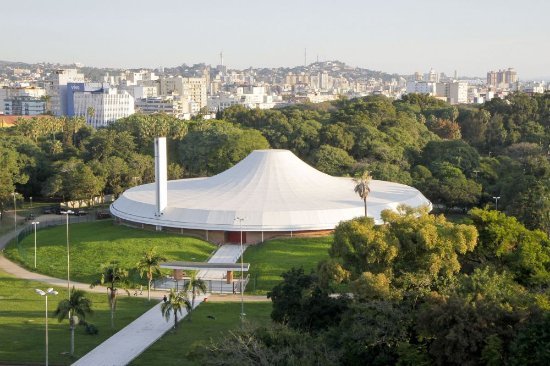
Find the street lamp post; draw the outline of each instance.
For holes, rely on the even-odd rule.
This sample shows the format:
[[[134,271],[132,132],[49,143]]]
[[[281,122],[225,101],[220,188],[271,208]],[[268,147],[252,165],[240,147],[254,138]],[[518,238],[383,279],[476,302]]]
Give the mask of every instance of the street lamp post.
[[[239,221],[240,233],[240,249],[241,275],[241,282],[240,286],[241,294],[241,323],[242,323],[246,314],[244,312],[244,268],[243,257],[244,253],[243,248],[243,236],[242,223],[245,219],[237,216],[234,220]]]
[[[15,191],[11,194],[13,194],[14,212],[14,230],[15,234],[18,234],[17,233],[17,218],[16,201],[16,193]],[[18,242],[18,236],[16,235],[17,240]]]
[[[67,257],[67,280],[68,294],[69,300],[70,298],[70,258],[69,237],[69,211],[68,209],[66,213],[65,211],[66,219],[66,237]]]
[[[51,295],[57,295],[58,293],[59,292],[53,290],[53,288],[50,288],[45,291],[39,289],[35,289],[35,292],[41,296],[45,296],[45,305],[46,303],[45,312],[45,349],[46,350],[45,357],[45,365],[48,366],[48,296]]]
[[[492,197],[495,201],[495,207],[498,212],[498,200],[502,197],[498,196],[494,196]]]
[[[34,221],[31,223],[34,227],[34,268],[38,267],[37,266],[37,225],[41,222],[35,221]]]
[[[30,198],[30,207],[32,211],[33,205],[32,197],[28,197]]]

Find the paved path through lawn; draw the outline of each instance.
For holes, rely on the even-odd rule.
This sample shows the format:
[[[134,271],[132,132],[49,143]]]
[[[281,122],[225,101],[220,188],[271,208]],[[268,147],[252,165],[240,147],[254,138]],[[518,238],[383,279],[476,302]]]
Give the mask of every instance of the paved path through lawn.
[[[162,316],[160,309],[161,302],[154,307],[80,359],[72,365],[79,366],[112,366],[126,365],[151,345],[173,326],[173,321],[167,322]],[[240,257],[240,245],[222,245],[210,259],[208,263],[235,263]],[[212,278],[219,278],[225,273],[221,271],[204,270],[199,272],[198,276],[203,279]],[[203,301],[206,295],[203,295],[196,298],[195,308]],[[188,313],[184,312],[180,319],[181,321]]]
[[[121,366],[129,363],[173,327],[174,323],[173,313],[168,321],[163,317],[160,309],[162,301],[147,312],[74,363],[73,366]],[[204,296],[198,296],[195,301],[195,308],[203,301]],[[182,314],[177,316],[180,322],[187,315],[187,311],[183,310]]]
[[[208,263],[236,263],[241,255],[241,250],[240,245],[230,244],[222,245],[208,261]],[[212,270],[202,270],[198,272],[197,277],[206,280],[220,280],[226,275],[226,271]],[[243,244],[243,252],[246,250],[247,246]]]
[[[151,309],[77,361],[72,365],[83,366],[119,366],[126,365],[150,346],[173,326],[173,318],[167,322],[162,316],[160,308],[162,301]],[[0,268],[18,278],[43,282],[58,288],[67,286],[66,280],[55,278],[29,271],[12,262],[0,254]],[[222,245],[210,259],[208,263],[235,263],[240,257],[240,245]],[[87,291],[106,293],[106,288],[100,286],[90,289],[88,284],[71,282],[71,286]],[[240,301],[240,296],[213,296],[207,300],[220,302],[233,301]],[[0,251],[16,236],[15,231],[0,237]],[[200,271],[207,273],[202,273],[201,278],[206,278],[213,276],[219,278],[226,273],[218,271]],[[245,301],[271,301],[263,296],[245,296]],[[151,291],[151,297],[160,298],[167,292],[157,291]],[[205,299],[206,295],[198,296],[195,301],[195,308]],[[179,320],[183,319],[188,313],[184,310]],[[142,295],[137,295],[143,297],[147,296],[145,290]]]

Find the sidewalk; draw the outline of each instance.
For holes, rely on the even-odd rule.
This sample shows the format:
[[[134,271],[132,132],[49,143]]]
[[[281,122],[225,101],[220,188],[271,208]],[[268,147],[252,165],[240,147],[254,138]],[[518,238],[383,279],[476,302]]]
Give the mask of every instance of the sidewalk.
[[[163,317],[160,309],[163,302],[160,302],[140,317],[104,342],[74,363],[73,366],[121,366],[129,363],[174,326],[173,313],[168,321]],[[198,296],[195,301],[195,308],[203,301],[204,296]],[[186,317],[187,311],[183,310],[181,315],[178,313],[178,322]]]
[[[118,366],[126,365],[149,347],[173,326],[173,320],[167,321],[163,318],[160,308],[162,303],[158,303],[151,309],[77,361],[72,365],[83,366]],[[18,278],[23,279],[44,282],[59,289],[67,286],[67,280],[52,277],[29,271],[12,262],[0,254],[0,269]],[[224,245],[210,258],[209,263],[235,263],[240,256],[240,245]],[[241,300],[240,296],[232,295],[201,295],[195,299],[195,308],[203,301],[207,300],[213,302],[235,302]],[[106,293],[106,287],[100,286],[91,289],[89,284],[71,282],[71,287],[91,292]],[[0,237],[0,251],[4,248],[24,227],[15,232],[11,232]],[[244,300],[248,302],[265,301],[272,301],[264,296],[247,295]],[[166,291],[157,291],[151,290],[151,297],[159,299],[165,295]],[[218,271],[204,271],[204,277],[224,275]],[[188,313],[183,311],[180,322]],[[139,297],[147,297],[147,293],[144,291]]]
[[[218,248],[218,249],[214,254],[208,261],[208,263],[236,263],[241,256],[241,252],[240,245],[230,244],[224,244]],[[202,270],[198,272],[197,277],[204,280],[218,280],[223,279],[227,272],[217,270]],[[247,249],[247,245],[243,245],[243,252]]]

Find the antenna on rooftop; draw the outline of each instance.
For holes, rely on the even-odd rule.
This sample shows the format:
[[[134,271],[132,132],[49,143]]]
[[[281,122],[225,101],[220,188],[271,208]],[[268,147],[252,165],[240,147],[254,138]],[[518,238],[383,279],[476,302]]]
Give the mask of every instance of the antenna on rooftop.
[[[223,68],[223,51],[221,51],[219,55],[220,55],[220,64]]]
[[[304,48],[304,66],[307,66],[307,48]]]

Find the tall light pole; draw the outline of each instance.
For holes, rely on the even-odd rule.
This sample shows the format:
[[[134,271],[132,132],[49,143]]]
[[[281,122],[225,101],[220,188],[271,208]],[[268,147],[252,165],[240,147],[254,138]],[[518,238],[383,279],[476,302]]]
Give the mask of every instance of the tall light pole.
[[[70,298],[70,258],[69,237],[69,211],[68,209],[66,213],[65,211],[66,219],[66,237],[67,257],[67,278],[68,294],[69,300]]]
[[[45,347],[46,351],[45,355],[45,365],[48,366],[48,296],[51,295],[56,295],[59,293],[56,291],[52,289],[54,288],[50,288],[45,291],[39,289],[35,289],[35,292],[41,296],[45,296],[45,305],[46,303],[45,312]]]
[[[34,267],[36,270],[37,264],[37,225],[41,222],[35,221],[34,221],[31,223],[34,227]]]
[[[17,233],[17,218],[16,201],[16,193],[15,191],[11,194],[13,194],[14,212],[14,230],[15,234],[18,234]],[[17,243],[18,241],[18,236],[16,235]]]
[[[246,315],[244,312],[244,274],[243,253],[244,255],[243,246],[243,236],[242,223],[244,219],[245,218],[237,217],[236,216],[235,221],[239,221],[240,233],[240,249],[241,253],[240,257],[241,267],[241,283],[240,287],[241,293],[241,324],[244,320],[244,316]]]
[[[498,210],[498,200],[502,197],[498,196],[494,196],[492,197],[495,201],[495,205],[497,212]]]

